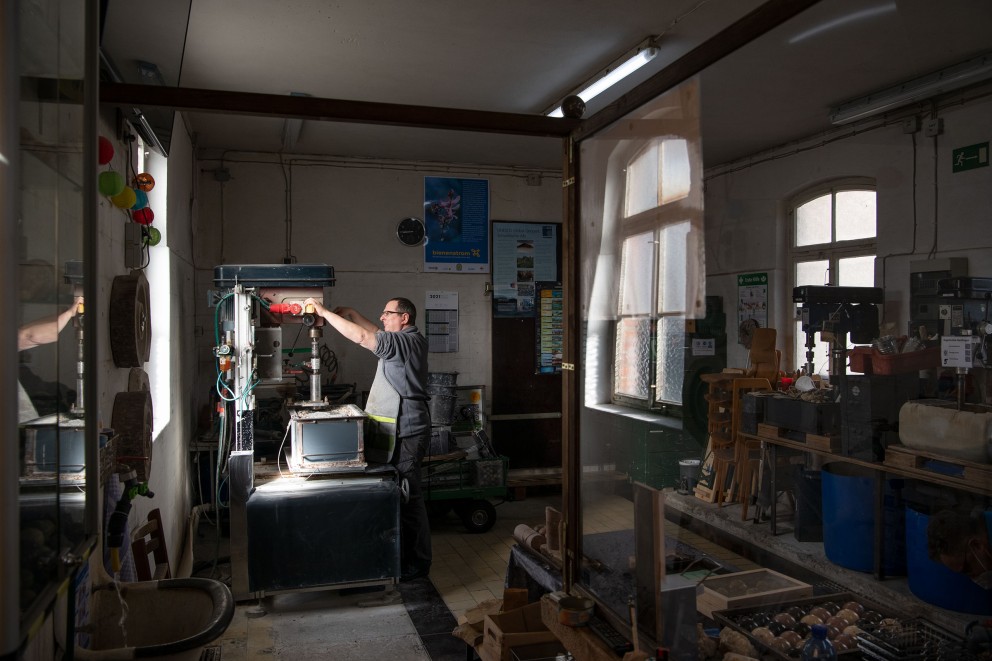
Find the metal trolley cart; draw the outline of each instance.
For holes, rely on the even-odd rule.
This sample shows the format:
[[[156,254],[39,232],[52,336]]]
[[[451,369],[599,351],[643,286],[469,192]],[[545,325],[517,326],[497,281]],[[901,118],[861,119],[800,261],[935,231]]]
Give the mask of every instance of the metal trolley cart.
[[[422,492],[431,510],[447,512],[449,508],[454,510],[469,533],[482,533],[491,529],[496,521],[496,510],[490,499],[505,500],[507,492],[506,482],[508,457],[497,455],[467,459],[464,451],[424,458],[422,466]]]

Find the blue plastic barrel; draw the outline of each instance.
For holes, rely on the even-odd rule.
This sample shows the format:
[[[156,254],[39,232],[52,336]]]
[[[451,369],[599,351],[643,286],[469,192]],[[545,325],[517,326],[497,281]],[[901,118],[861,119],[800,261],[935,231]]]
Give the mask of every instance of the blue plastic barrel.
[[[823,539],[825,554],[830,561],[840,566],[857,571],[874,572],[875,508],[875,479],[872,470],[851,464],[835,462],[824,466],[821,475],[822,493]],[[905,535],[905,510],[897,491],[902,488],[903,480],[896,478],[886,478],[883,511],[885,522],[883,542],[884,548],[883,569],[886,575],[906,575]]]
[[[951,610],[985,616],[992,615],[992,591],[984,590],[963,574],[952,571],[941,563],[930,560],[927,549],[927,530],[929,516],[907,505],[905,513],[907,569],[909,588],[918,598],[933,605]]]

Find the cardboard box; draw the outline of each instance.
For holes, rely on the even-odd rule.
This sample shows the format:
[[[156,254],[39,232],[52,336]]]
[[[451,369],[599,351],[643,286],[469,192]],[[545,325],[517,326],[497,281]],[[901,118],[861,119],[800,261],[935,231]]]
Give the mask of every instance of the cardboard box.
[[[769,569],[761,569],[709,577],[701,583],[702,591],[697,598],[697,610],[708,617],[715,611],[779,603],[812,596],[812,586]]]
[[[511,648],[557,641],[555,635],[545,627],[542,618],[540,602],[535,602],[524,607],[500,613],[485,616],[483,643],[479,651],[480,657],[485,661],[511,661]]]

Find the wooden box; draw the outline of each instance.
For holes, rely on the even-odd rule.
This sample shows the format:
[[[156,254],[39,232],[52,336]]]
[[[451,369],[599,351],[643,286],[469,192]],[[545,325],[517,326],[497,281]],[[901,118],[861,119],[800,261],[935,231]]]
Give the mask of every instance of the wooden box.
[[[710,577],[701,583],[702,591],[697,597],[697,610],[708,617],[715,611],[749,607],[767,604],[775,604],[812,596],[813,586],[765,568]]]
[[[556,641],[557,637],[543,624],[540,601],[521,608],[485,616],[483,642],[478,654],[485,661],[511,661],[511,648]]]

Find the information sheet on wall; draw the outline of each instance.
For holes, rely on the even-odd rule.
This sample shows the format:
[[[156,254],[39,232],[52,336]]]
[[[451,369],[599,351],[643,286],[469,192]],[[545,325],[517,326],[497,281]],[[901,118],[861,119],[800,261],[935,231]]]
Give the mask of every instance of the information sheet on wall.
[[[558,227],[554,224],[501,222],[493,222],[493,255],[494,317],[535,317],[536,281],[556,281],[558,277]]]
[[[458,291],[428,291],[426,295],[425,310],[425,322],[426,334],[429,344],[429,353],[458,352]]]
[[[768,328],[768,274],[764,273],[738,274],[738,342],[745,347],[750,347],[752,335],[755,328]]]
[[[563,292],[560,282],[537,282],[536,287],[536,374],[553,374],[560,373],[561,369],[563,350],[563,321],[562,310]]]
[[[434,177],[425,177],[424,194],[424,214],[427,238],[424,248],[425,272],[486,273],[490,272],[489,259],[489,180]]]

